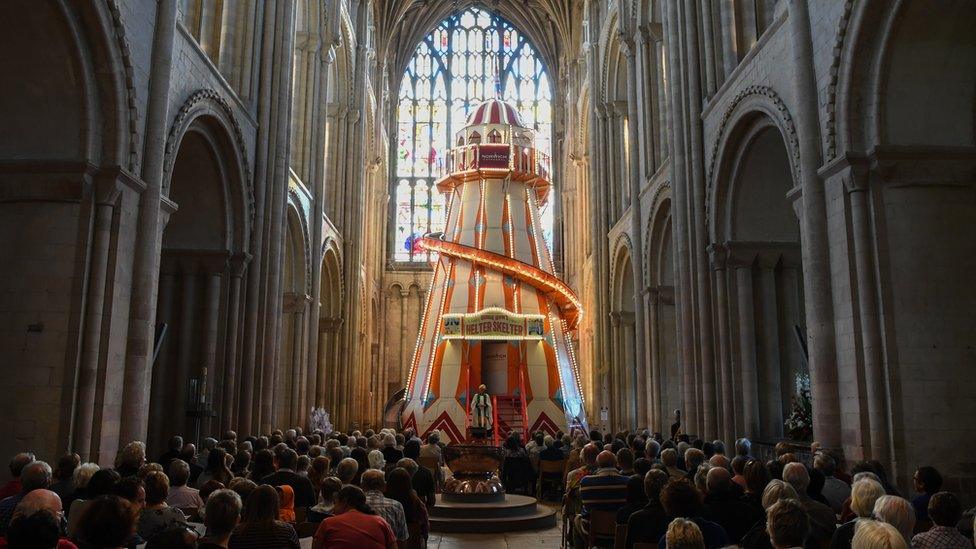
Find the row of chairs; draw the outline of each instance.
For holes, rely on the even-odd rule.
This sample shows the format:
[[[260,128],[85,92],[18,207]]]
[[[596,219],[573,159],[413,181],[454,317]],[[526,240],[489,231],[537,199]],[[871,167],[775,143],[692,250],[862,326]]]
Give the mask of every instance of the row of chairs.
[[[616,513],[612,511],[591,511],[588,516],[589,524],[587,547],[611,547],[615,549],[625,549],[628,525],[616,523]],[[634,543],[634,549],[657,549],[658,545],[654,543]]]

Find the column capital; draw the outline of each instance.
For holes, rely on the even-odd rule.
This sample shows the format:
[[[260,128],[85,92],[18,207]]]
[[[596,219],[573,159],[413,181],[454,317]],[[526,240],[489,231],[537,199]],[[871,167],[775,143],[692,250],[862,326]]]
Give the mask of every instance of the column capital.
[[[343,323],[343,319],[340,317],[320,317],[319,322],[319,333],[338,333]]]
[[[633,59],[635,54],[635,43],[633,38],[628,34],[618,29],[617,36],[619,41],[621,53],[629,60]]]
[[[711,266],[713,270],[724,270],[729,259],[729,251],[727,247],[719,243],[712,243],[707,248],[709,255]]]
[[[609,314],[611,325],[613,328],[619,327],[621,318],[620,315],[622,314],[619,312],[610,312]]]
[[[228,260],[228,265],[230,269],[230,276],[238,278],[242,277],[247,268],[247,267],[253,256],[250,253],[244,252],[243,253],[233,254]]]
[[[311,297],[303,292],[299,293],[295,292],[285,292],[283,295],[283,301],[282,312],[288,314],[304,312],[311,300]]]
[[[655,43],[662,42],[664,38],[663,27],[662,23],[652,23],[654,22],[639,26],[639,37],[646,43],[654,42]]]

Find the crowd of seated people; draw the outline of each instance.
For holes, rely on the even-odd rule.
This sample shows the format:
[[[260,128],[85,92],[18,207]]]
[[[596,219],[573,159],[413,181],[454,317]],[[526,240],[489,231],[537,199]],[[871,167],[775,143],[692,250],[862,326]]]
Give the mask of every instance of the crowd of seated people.
[[[301,538],[311,538],[311,547],[390,548],[424,547],[429,533],[428,511],[433,507],[441,462],[439,437],[431,436],[425,444],[409,430],[399,433],[390,430],[343,433],[304,433],[298,428],[240,440],[233,431],[202,441],[200,450],[176,435],[156,461],[148,457],[143,442],[127,443],[119,452],[113,467],[105,468],[93,463],[84,463],[73,453],[58,459],[56,470],[30,453],[17,454],[10,461],[11,480],[0,487],[0,548],[208,548],[299,548]],[[431,467],[419,466],[423,454]]]
[[[754,457],[749,439],[738,439],[730,452],[722,441],[691,440],[685,435],[669,442],[649,433],[605,435],[595,431],[572,441],[564,481],[563,517],[566,542],[575,547],[677,548],[715,548],[733,546],[755,549],[802,547],[812,549],[884,549],[973,548],[974,509],[964,513],[958,496],[942,489],[942,478],[933,467],[919,467],[914,476],[914,490],[919,495],[909,502],[888,480],[884,467],[876,461],[857,462],[847,473],[842,459],[812,444],[810,464],[804,464],[786,443],[775,446],[776,459],[764,462]]]
[[[186,548],[298,548],[301,538],[310,538],[312,547],[424,548],[430,532],[429,514],[444,478],[441,435],[434,430],[423,441],[411,431],[304,433],[298,428],[240,440],[233,431],[201,441],[200,450],[176,435],[156,460],[147,459],[145,444],[132,441],[120,450],[112,468],[82,462],[75,453],[59,457],[54,469],[28,452],[10,459],[11,480],[0,487],[0,548]],[[889,481],[880,462],[858,462],[847,471],[842,459],[812,445],[810,465],[803,464],[786,444],[775,447],[777,458],[764,462],[753,457],[751,442],[740,438],[728,451],[724,442],[693,440],[684,435],[671,442],[646,432],[609,435],[593,431],[589,436],[535,433],[525,445],[517,432],[503,443],[503,475],[508,491],[538,489],[540,495],[560,494],[566,543],[575,547],[600,546],[706,548],[737,546],[748,548],[914,549],[972,547],[973,511],[964,515],[959,497],[942,489],[942,477],[933,467],[919,467],[913,476],[915,497],[907,501]]]

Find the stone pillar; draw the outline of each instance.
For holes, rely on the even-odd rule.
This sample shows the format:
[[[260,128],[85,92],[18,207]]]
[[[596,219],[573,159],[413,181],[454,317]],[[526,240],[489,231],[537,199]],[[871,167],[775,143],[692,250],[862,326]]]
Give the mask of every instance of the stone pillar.
[[[663,429],[663,419],[665,412],[662,405],[661,374],[661,360],[659,314],[658,310],[660,298],[660,293],[657,287],[647,287],[647,307],[649,318],[648,339],[650,370],[650,379],[649,412],[648,423],[652,433],[657,428]]]
[[[619,346],[624,358],[622,362],[625,366],[622,377],[628,381],[624,384],[623,401],[625,405],[627,420],[624,424],[624,429],[632,430],[641,423],[641,410],[640,401],[644,399],[646,407],[646,397],[642,399],[639,390],[640,384],[638,373],[638,362],[636,354],[637,340],[635,328],[636,324],[635,314],[629,313],[621,314],[620,329],[621,340]],[[630,386],[628,391],[626,385]]]
[[[807,0],[789,0],[789,21],[792,46],[792,62],[788,64],[793,70],[794,96],[803,99],[797,103],[795,115],[800,154],[800,216],[804,282],[814,422],[814,438],[828,448],[839,448],[841,443],[841,423],[836,364],[832,291],[830,277],[831,271],[824,186],[817,172],[822,160],[818,96],[808,4]]]
[[[251,256],[246,253],[233,255],[229,261],[229,271],[230,279],[228,297],[228,307],[227,334],[222,398],[221,403],[221,425],[224,430],[238,427],[236,402],[239,397],[239,354],[241,307],[241,293],[242,279]]]
[[[775,270],[779,260],[779,252],[760,252],[758,262],[760,273],[760,294],[762,326],[762,367],[760,372],[759,381],[764,397],[760,399],[762,407],[761,435],[768,438],[777,438],[782,436],[783,428],[783,408],[780,372],[781,362],[779,343],[779,321]]]
[[[177,351],[178,335],[176,331],[181,323],[173,323],[176,316],[175,306],[178,298],[176,291],[178,274],[174,262],[163,259],[161,263],[160,281],[159,285],[157,318],[168,323],[168,333],[161,348],[157,362],[154,366],[151,381],[150,418],[149,425],[153,428],[147,435],[147,443],[153,447],[166,440],[165,426],[172,424],[172,417],[166,417],[166,412],[174,396],[172,378],[175,374],[174,366],[177,353],[171,351]]]
[[[870,198],[870,174],[862,163],[853,163],[842,176],[850,205],[850,216],[857,284],[857,307],[862,335],[862,353],[868,414],[870,457],[886,464],[889,457],[889,424],[886,406],[886,378],[884,370],[883,345],[877,299],[878,290],[875,277],[874,254],[872,243],[872,228]]]
[[[731,339],[729,323],[728,283],[727,270],[728,250],[720,244],[711,244],[709,248],[711,259],[711,266],[715,273],[714,281],[716,298],[717,330],[719,377],[721,381],[721,386],[717,392],[720,401],[719,432],[722,438],[729,443],[736,437],[734,406],[733,402],[737,384],[732,371],[731,356]]]
[[[303,293],[294,293],[288,292],[283,295],[282,315],[283,321],[286,316],[290,316],[293,324],[292,339],[292,352],[290,357],[282,356],[282,360],[291,360],[291,379],[284,381],[290,386],[291,398],[287,421],[289,424],[304,423],[304,407],[302,402],[304,365],[302,361],[304,354],[303,349],[304,317],[311,297]]]
[[[742,388],[741,395],[743,412],[744,436],[756,438],[759,434],[759,393],[756,358],[756,339],[752,271],[753,257],[750,253],[730,258],[729,265],[735,269],[736,277],[739,333],[740,363],[742,375]]]
[[[108,264],[111,242],[113,203],[118,196],[118,192],[113,192],[108,196],[97,196],[94,205],[94,222],[92,231],[91,262],[87,291],[82,349],[77,385],[76,417],[72,429],[71,448],[82,456],[86,461],[92,457],[92,441],[95,401],[102,334],[101,331],[105,301]]]
[[[196,262],[186,258],[181,258],[181,288],[179,333],[178,337],[179,351],[176,372],[171,381],[174,385],[174,415],[171,419],[173,425],[184,426],[180,431],[188,433],[193,432],[186,415],[189,405],[189,380],[194,369],[193,362],[195,358],[194,345],[195,319],[197,315],[196,289],[197,283]]]
[[[218,335],[223,276],[226,269],[226,260],[223,256],[207,262],[205,277],[206,284],[204,296],[205,302],[203,313],[203,323],[201,353],[202,367],[206,368],[208,382],[207,387],[209,394],[203,395],[211,404],[216,405],[215,391],[216,379],[224,377],[217,370]],[[211,418],[205,418],[202,423],[202,432],[214,432]]]
[[[715,44],[712,7],[713,2],[710,0],[699,0],[699,5],[698,10],[702,28],[702,31],[705,84],[704,89],[704,95],[707,99],[714,94],[717,88],[717,84],[715,50]]]
[[[610,382],[612,399],[606,403],[610,410],[610,425],[612,430],[619,430],[622,423],[621,417],[622,415],[621,410],[623,406],[623,394],[621,378],[622,362],[620,344],[620,312],[612,312],[610,315],[610,338],[612,353],[612,365],[610,373]]]
[[[124,391],[120,413],[119,441],[143,440],[147,432],[148,416],[152,375],[151,362],[155,332],[155,314],[161,243],[161,200],[167,133],[170,126],[169,107],[169,96],[177,20],[177,2],[159,2],[156,9],[145,125],[146,131],[142,175],[147,187],[140,197],[132,273],[132,284],[125,357]]]
[[[629,117],[628,132],[631,152],[629,169],[630,201],[629,207],[630,211],[631,262],[634,279],[634,323],[633,332],[641,337],[633,337],[634,422],[640,422],[647,416],[647,391],[646,376],[638,376],[638,372],[644,371],[644,304],[641,298],[641,290],[644,286],[643,268],[644,264],[644,255],[641,200],[642,167],[640,161],[642,155],[636,152],[640,150],[639,127],[640,116],[638,111],[639,95],[637,84],[639,76],[634,40],[621,40],[623,52],[627,59],[628,71],[628,107]]]

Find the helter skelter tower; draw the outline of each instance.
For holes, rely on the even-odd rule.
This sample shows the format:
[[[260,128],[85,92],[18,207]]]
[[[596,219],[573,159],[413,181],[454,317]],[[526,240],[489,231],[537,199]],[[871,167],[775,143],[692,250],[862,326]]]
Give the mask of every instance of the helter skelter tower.
[[[423,435],[437,428],[455,443],[467,441],[472,397],[483,382],[493,397],[496,441],[512,430],[557,432],[586,427],[576,359],[570,339],[582,315],[581,304],[571,289],[555,276],[551,255],[543,237],[539,211],[550,193],[549,157],[536,150],[534,130],[526,127],[515,107],[493,98],[478,106],[455,136],[457,146],[448,152],[445,174],[436,184],[439,191],[448,194],[449,209],[444,233],[425,235],[416,245],[436,253],[433,277],[408,378],[402,422]]]

